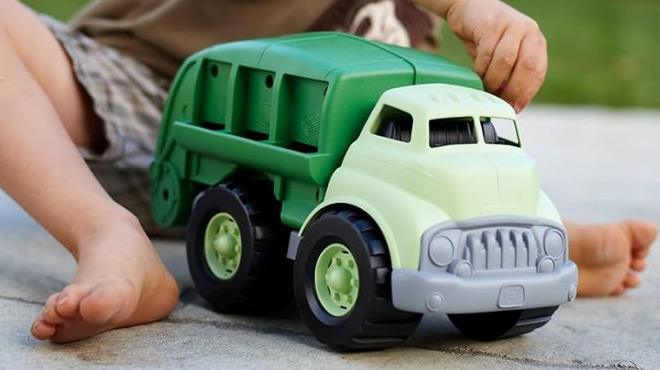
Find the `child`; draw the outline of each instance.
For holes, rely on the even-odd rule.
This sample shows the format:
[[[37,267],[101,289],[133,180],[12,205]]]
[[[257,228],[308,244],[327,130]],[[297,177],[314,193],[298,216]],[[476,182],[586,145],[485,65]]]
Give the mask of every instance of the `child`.
[[[153,229],[148,214],[148,190],[146,170],[153,153],[160,115],[168,83],[180,62],[189,54],[213,43],[321,29],[339,29],[406,46],[433,48],[435,19],[405,0],[322,0],[268,0],[241,2],[214,0],[96,0],[69,26],[36,15],[15,0],[0,0],[0,137],[4,138],[0,150],[0,186],[70,251],[79,265],[71,285],[50,297],[30,330],[35,338],[59,343],[79,340],[116,328],[151,322],[165,317],[178,302],[177,284],[157,256],[143,228]],[[545,39],[534,21],[497,0],[417,0],[419,6],[447,21],[452,31],[463,40],[487,89],[503,97],[519,111],[527,105],[543,82],[547,65]],[[648,222],[635,221],[602,226],[567,225],[571,240],[571,255],[580,268],[580,295],[619,294],[641,282],[629,269],[642,271],[657,228]]]

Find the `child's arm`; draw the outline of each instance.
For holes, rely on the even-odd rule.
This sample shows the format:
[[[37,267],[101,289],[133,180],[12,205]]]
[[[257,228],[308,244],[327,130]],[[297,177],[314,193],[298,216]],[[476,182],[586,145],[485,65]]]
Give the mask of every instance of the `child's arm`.
[[[512,105],[518,113],[530,102],[543,83],[547,68],[547,60],[546,41],[536,22],[532,19],[498,0],[410,0],[446,19],[450,29],[463,41],[468,52],[474,60],[474,70],[482,77],[486,90],[500,96]]]

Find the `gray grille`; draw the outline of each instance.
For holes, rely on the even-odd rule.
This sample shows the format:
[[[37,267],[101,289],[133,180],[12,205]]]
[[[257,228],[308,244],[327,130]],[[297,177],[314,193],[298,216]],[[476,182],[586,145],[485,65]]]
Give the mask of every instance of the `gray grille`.
[[[533,234],[529,229],[503,228],[496,229],[467,231],[465,236],[463,258],[471,263],[474,270],[482,270],[531,267],[536,266],[536,261],[538,253],[538,246]]]

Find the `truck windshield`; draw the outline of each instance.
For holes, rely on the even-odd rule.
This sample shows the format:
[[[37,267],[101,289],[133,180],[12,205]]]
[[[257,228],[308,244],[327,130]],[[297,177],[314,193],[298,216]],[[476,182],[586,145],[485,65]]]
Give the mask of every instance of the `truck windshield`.
[[[484,140],[486,144],[491,144],[508,145],[518,147],[520,146],[519,138],[515,122],[512,120],[508,119],[485,117],[481,117],[480,121],[484,136]]]
[[[477,143],[474,127],[474,121],[472,117],[462,117],[458,118],[449,118],[430,120],[429,123],[429,143],[431,148],[442,147],[442,146],[462,144],[473,144]]]

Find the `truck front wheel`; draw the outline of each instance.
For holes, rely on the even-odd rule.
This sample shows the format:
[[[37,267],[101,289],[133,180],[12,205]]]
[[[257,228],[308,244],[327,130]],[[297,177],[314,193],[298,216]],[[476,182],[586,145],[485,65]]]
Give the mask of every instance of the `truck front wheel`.
[[[187,238],[187,253],[189,268],[195,285],[201,296],[221,312],[261,314],[278,309],[290,301],[292,294],[291,282],[292,262],[286,258],[288,230],[281,224],[279,217],[279,206],[268,183],[257,182],[244,184],[227,183],[207,190],[196,199],[188,225]]]
[[[488,341],[521,335],[532,331],[546,324],[551,318],[558,306],[540,308],[473,314],[456,314],[448,315],[450,320],[461,333],[469,338],[484,341]]]
[[[321,341],[338,350],[356,350],[385,348],[400,344],[413,333],[421,319],[421,315],[400,311],[393,307],[391,297],[391,262],[387,246],[379,227],[363,212],[346,209],[326,212],[313,222],[304,235],[297,253],[294,269],[295,299],[302,317],[314,335]]]

